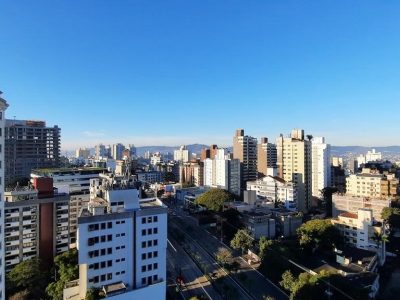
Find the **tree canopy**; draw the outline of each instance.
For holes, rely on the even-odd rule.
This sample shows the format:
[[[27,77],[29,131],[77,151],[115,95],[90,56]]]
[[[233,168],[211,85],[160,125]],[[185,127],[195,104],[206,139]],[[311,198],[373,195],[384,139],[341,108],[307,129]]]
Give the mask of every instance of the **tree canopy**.
[[[231,241],[230,244],[232,248],[237,249],[241,249],[242,251],[243,252],[247,250],[251,247],[253,243],[253,239],[248,231],[244,229],[239,229],[241,230],[238,230],[234,237]]]
[[[48,285],[46,289],[46,293],[54,300],[58,300],[58,299],[62,300],[63,292],[66,283],[73,280],[77,279],[79,276],[78,257],[78,253],[76,249],[73,249],[58,255],[54,258],[54,262],[57,274],[56,280]]]
[[[318,220],[311,220],[301,225],[297,230],[300,246],[306,249],[314,251],[317,250],[323,250],[325,249],[330,250],[333,246],[337,246],[341,241],[340,233],[336,227],[332,224],[330,219],[326,219],[322,220],[316,219]]]
[[[222,189],[213,188],[206,192],[201,195],[196,199],[196,203],[200,205],[204,206],[209,210],[215,211],[218,212],[222,210],[224,202],[234,201],[235,197],[232,193]]]
[[[232,254],[230,250],[222,247],[221,246],[218,250],[218,251],[216,254],[216,259],[220,264],[225,265],[232,261]]]
[[[383,207],[381,214],[381,218],[388,222],[391,226],[398,227],[400,227],[400,208],[394,207],[385,207],[384,209]]]
[[[40,261],[39,259],[30,259],[22,262],[16,265],[6,276],[6,282],[7,292],[9,296],[18,296],[24,299],[23,297],[27,296],[26,300],[27,299],[38,299],[43,298],[44,294],[43,292],[46,286],[48,277],[46,272],[43,272]]]

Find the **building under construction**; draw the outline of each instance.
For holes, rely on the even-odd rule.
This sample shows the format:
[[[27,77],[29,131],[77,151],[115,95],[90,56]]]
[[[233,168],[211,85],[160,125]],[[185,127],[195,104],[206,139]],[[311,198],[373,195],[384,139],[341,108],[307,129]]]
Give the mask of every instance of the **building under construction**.
[[[60,163],[60,129],[57,125],[53,127],[46,127],[46,121],[22,120],[13,120],[7,119],[5,129],[5,184],[11,184],[16,180],[26,178],[30,178],[31,169],[59,167]]]

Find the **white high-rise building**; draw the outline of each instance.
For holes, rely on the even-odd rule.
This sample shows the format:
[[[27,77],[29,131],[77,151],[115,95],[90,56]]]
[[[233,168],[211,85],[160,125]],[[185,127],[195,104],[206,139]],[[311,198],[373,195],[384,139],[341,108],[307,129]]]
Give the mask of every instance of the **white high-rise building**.
[[[111,150],[111,155],[113,159],[117,160],[121,160],[123,157],[123,153],[125,149],[125,146],[123,144],[119,143],[115,144],[113,144]]]
[[[88,288],[100,288],[106,296],[115,299],[165,299],[166,287],[166,259],[167,237],[167,208],[157,198],[139,199],[139,193],[132,178],[111,176],[102,174],[99,179],[92,179],[90,185],[90,201],[86,209],[82,210],[78,223],[79,279],[69,283],[64,291],[63,299],[75,300],[84,299]]]
[[[184,162],[188,162],[190,159],[189,151],[186,146],[181,146],[180,149],[176,150],[174,150],[174,160],[177,161]]]
[[[312,140],[312,156],[311,154],[312,162],[312,195],[315,197],[320,197],[322,190],[330,185],[331,170],[330,169],[331,165],[330,160],[330,145],[325,143],[325,137],[314,137]]]
[[[0,300],[5,299],[5,273],[4,250],[4,167],[5,165],[4,160],[5,138],[4,140],[5,120],[5,112],[8,106],[7,102],[1,97],[1,91],[0,93]]]
[[[225,189],[236,195],[240,195],[240,159],[231,159],[229,154],[227,153],[225,149],[217,149],[216,154],[214,159],[210,159],[208,158],[204,160],[204,174],[203,181],[205,186],[215,187],[218,188]]]

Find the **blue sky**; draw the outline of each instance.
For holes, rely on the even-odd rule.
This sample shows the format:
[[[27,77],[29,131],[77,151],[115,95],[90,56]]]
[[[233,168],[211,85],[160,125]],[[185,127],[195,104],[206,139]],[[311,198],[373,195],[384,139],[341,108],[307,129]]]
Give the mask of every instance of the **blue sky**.
[[[329,143],[336,145],[400,145],[398,114],[400,110],[400,1],[264,1],[148,1],[99,0],[69,1],[5,1],[0,6],[0,87],[9,103],[8,117],[46,120],[49,125],[58,124],[62,129],[62,143],[64,148],[115,142],[134,143],[138,145],[173,145],[196,142],[229,145],[236,128],[245,128],[246,133],[258,137],[267,136],[273,139],[281,133],[288,133],[294,127],[304,128],[307,133],[326,136]]]

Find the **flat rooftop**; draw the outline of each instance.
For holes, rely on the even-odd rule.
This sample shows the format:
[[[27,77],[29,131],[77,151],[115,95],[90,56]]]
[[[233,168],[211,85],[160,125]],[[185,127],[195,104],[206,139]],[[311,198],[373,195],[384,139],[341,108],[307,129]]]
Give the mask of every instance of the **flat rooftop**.
[[[85,167],[83,168],[50,168],[34,169],[30,172],[33,174],[38,175],[47,175],[57,173],[66,173],[85,172],[92,172],[97,171],[100,173],[104,171],[108,171],[107,168],[95,167]]]

